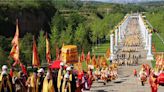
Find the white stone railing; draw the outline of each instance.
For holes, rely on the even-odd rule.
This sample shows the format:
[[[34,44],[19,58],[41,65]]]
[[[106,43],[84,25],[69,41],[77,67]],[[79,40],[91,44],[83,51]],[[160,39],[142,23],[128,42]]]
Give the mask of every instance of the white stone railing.
[[[117,50],[118,42],[121,42],[122,38],[123,39],[126,32],[126,28],[128,24],[130,16],[129,18],[129,15],[127,15],[124,19],[124,21],[117,27],[115,27],[117,28],[113,30],[115,31],[111,33],[110,38],[110,49],[111,53],[110,58],[112,61],[115,55],[114,54],[114,50]],[[115,36],[115,41],[114,39]]]
[[[139,14],[139,20],[138,20],[140,28],[141,34],[143,38],[143,40],[144,46],[146,51],[147,49],[147,60],[153,60],[154,59],[152,53],[152,34],[150,29],[148,29],[144,22],[144,18],[143,20],[142,15]],[[150,31],[149,32],[149,30],[150,30]]]
[[[124,39],[126,31],[128,30],[126,30],[129,20],[134,17],[130,17],[133,15],[128,15],[122,20],[124,20],[121,24],[117,26],[111,34],[110,37],[110,49],[111,53],[110,58],[112,61],[115,55],[114,50],[118,50],[116,49],[113,48],[117,48],[118,44],[118,43],[122,41],[122,39]],[[152,33],[149,33],[149,30],[144,23],[144,21],[142,17],[142,15],[138,14],[138,21],[140,28],[141,34],[142,36],[145,49],[146,50],[148,50],[147,56],[147,60],[153,60],[152,49],[151,50],[152,46]],[[135,19],[137,17],[136,15]],[[114,39],[115,36],[115,40]],[[114,43],[115,42],[115,45]]]

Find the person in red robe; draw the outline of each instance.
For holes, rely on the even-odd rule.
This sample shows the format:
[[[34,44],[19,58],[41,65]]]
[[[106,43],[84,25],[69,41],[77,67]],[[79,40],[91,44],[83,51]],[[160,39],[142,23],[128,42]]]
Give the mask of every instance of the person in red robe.
[[[151,92],[157,92],[158,88],[157,76],[155,74],[151,74],[149,79],[149,83],[151,88]]]
[[[134,69],[133,73],[136,78],[137,76],[137,71],[138,70]]]

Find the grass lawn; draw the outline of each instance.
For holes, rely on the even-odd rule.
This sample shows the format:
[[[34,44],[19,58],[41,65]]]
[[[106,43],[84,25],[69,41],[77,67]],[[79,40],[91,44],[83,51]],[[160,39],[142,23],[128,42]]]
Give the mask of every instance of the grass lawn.
[[[100,56],[98,55],[103,56],[106,52],[107,50],[110,46],[109,42],[108,42],[101,44],[97,46],[93,46],[92,49],[92,55],[93,55]]]
[[[92,58],[92,55],[100,56],[98,55],[103,56],[105,55],[107,50],[110,46],[109,42],[107,43],[107,42],[100,45],[96,46],[94,46],[92,47],[91,56]],[[87,68],[87,66],[85,61],[83,62],[82,63],[82,67],[85,71]],[[108,60],[107,63],[109,64]],[[86,55],[87,55],[87,54],[86,53]]]
[[[155,34],[153,34],[152,39],[152,40],[155,45],[156,51],[159,52],[163,52],[164,50],[164,45],[157,35]]]

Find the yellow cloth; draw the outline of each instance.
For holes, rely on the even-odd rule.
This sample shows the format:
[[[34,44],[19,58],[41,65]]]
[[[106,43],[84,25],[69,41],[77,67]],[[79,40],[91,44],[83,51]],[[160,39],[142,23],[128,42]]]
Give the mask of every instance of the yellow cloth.
[[[69,80],[72,81],[72,74],[70,74],[70,75],[69,78],[70,76]]]
[[[11,84],[8,78],[7,79],[7,85],[9,86],[9,90],[11,91],[8,92],[12,92],[12,89]],[[3,82],[1,78],[0,87],[0,92],[2,91],[2,86]]]
[[[60,89],[61,85],[61,79],[62,81],[61,76],[65,74],[65,70],[59,69],[58,73],[57,84],[57,88]],[[63,73],[63,74],[62,75],[62,73]]]
[[[33,74],[32,76],[29,77],[27,81],[30,83],[31,92],[38,92],[38,84],[37,86],[38,82],[38,79],[35,78]]]
[[[2,81],[2,73],[0,76],[0,81]]]
[[[65,92],[66,82],[66,79],[64,79],[62,86],[62,92]],[[70,91],[68,92],[71,92],[71,86],[70,82],[67,82],[69,84],[67,84],[69,88],[68,87],[68,91],[66,92]]]
[[[44,79],[42,92],[55,92],[55,91],[52,79],[50,79],[49,83],[47,77],[44,78]]]

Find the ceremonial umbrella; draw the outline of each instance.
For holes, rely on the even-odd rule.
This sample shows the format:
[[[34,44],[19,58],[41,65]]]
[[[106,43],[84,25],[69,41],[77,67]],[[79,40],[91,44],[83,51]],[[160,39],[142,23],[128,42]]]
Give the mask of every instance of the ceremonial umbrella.
[[[57,60],[53,61],[53,62],[49,67],[49,68],[58,69],[60,68],[60,62],[62,61],[58,60]]]
[[[161,73],[157,78],[157,80],[160,85],[164,85],[164,73]]]

